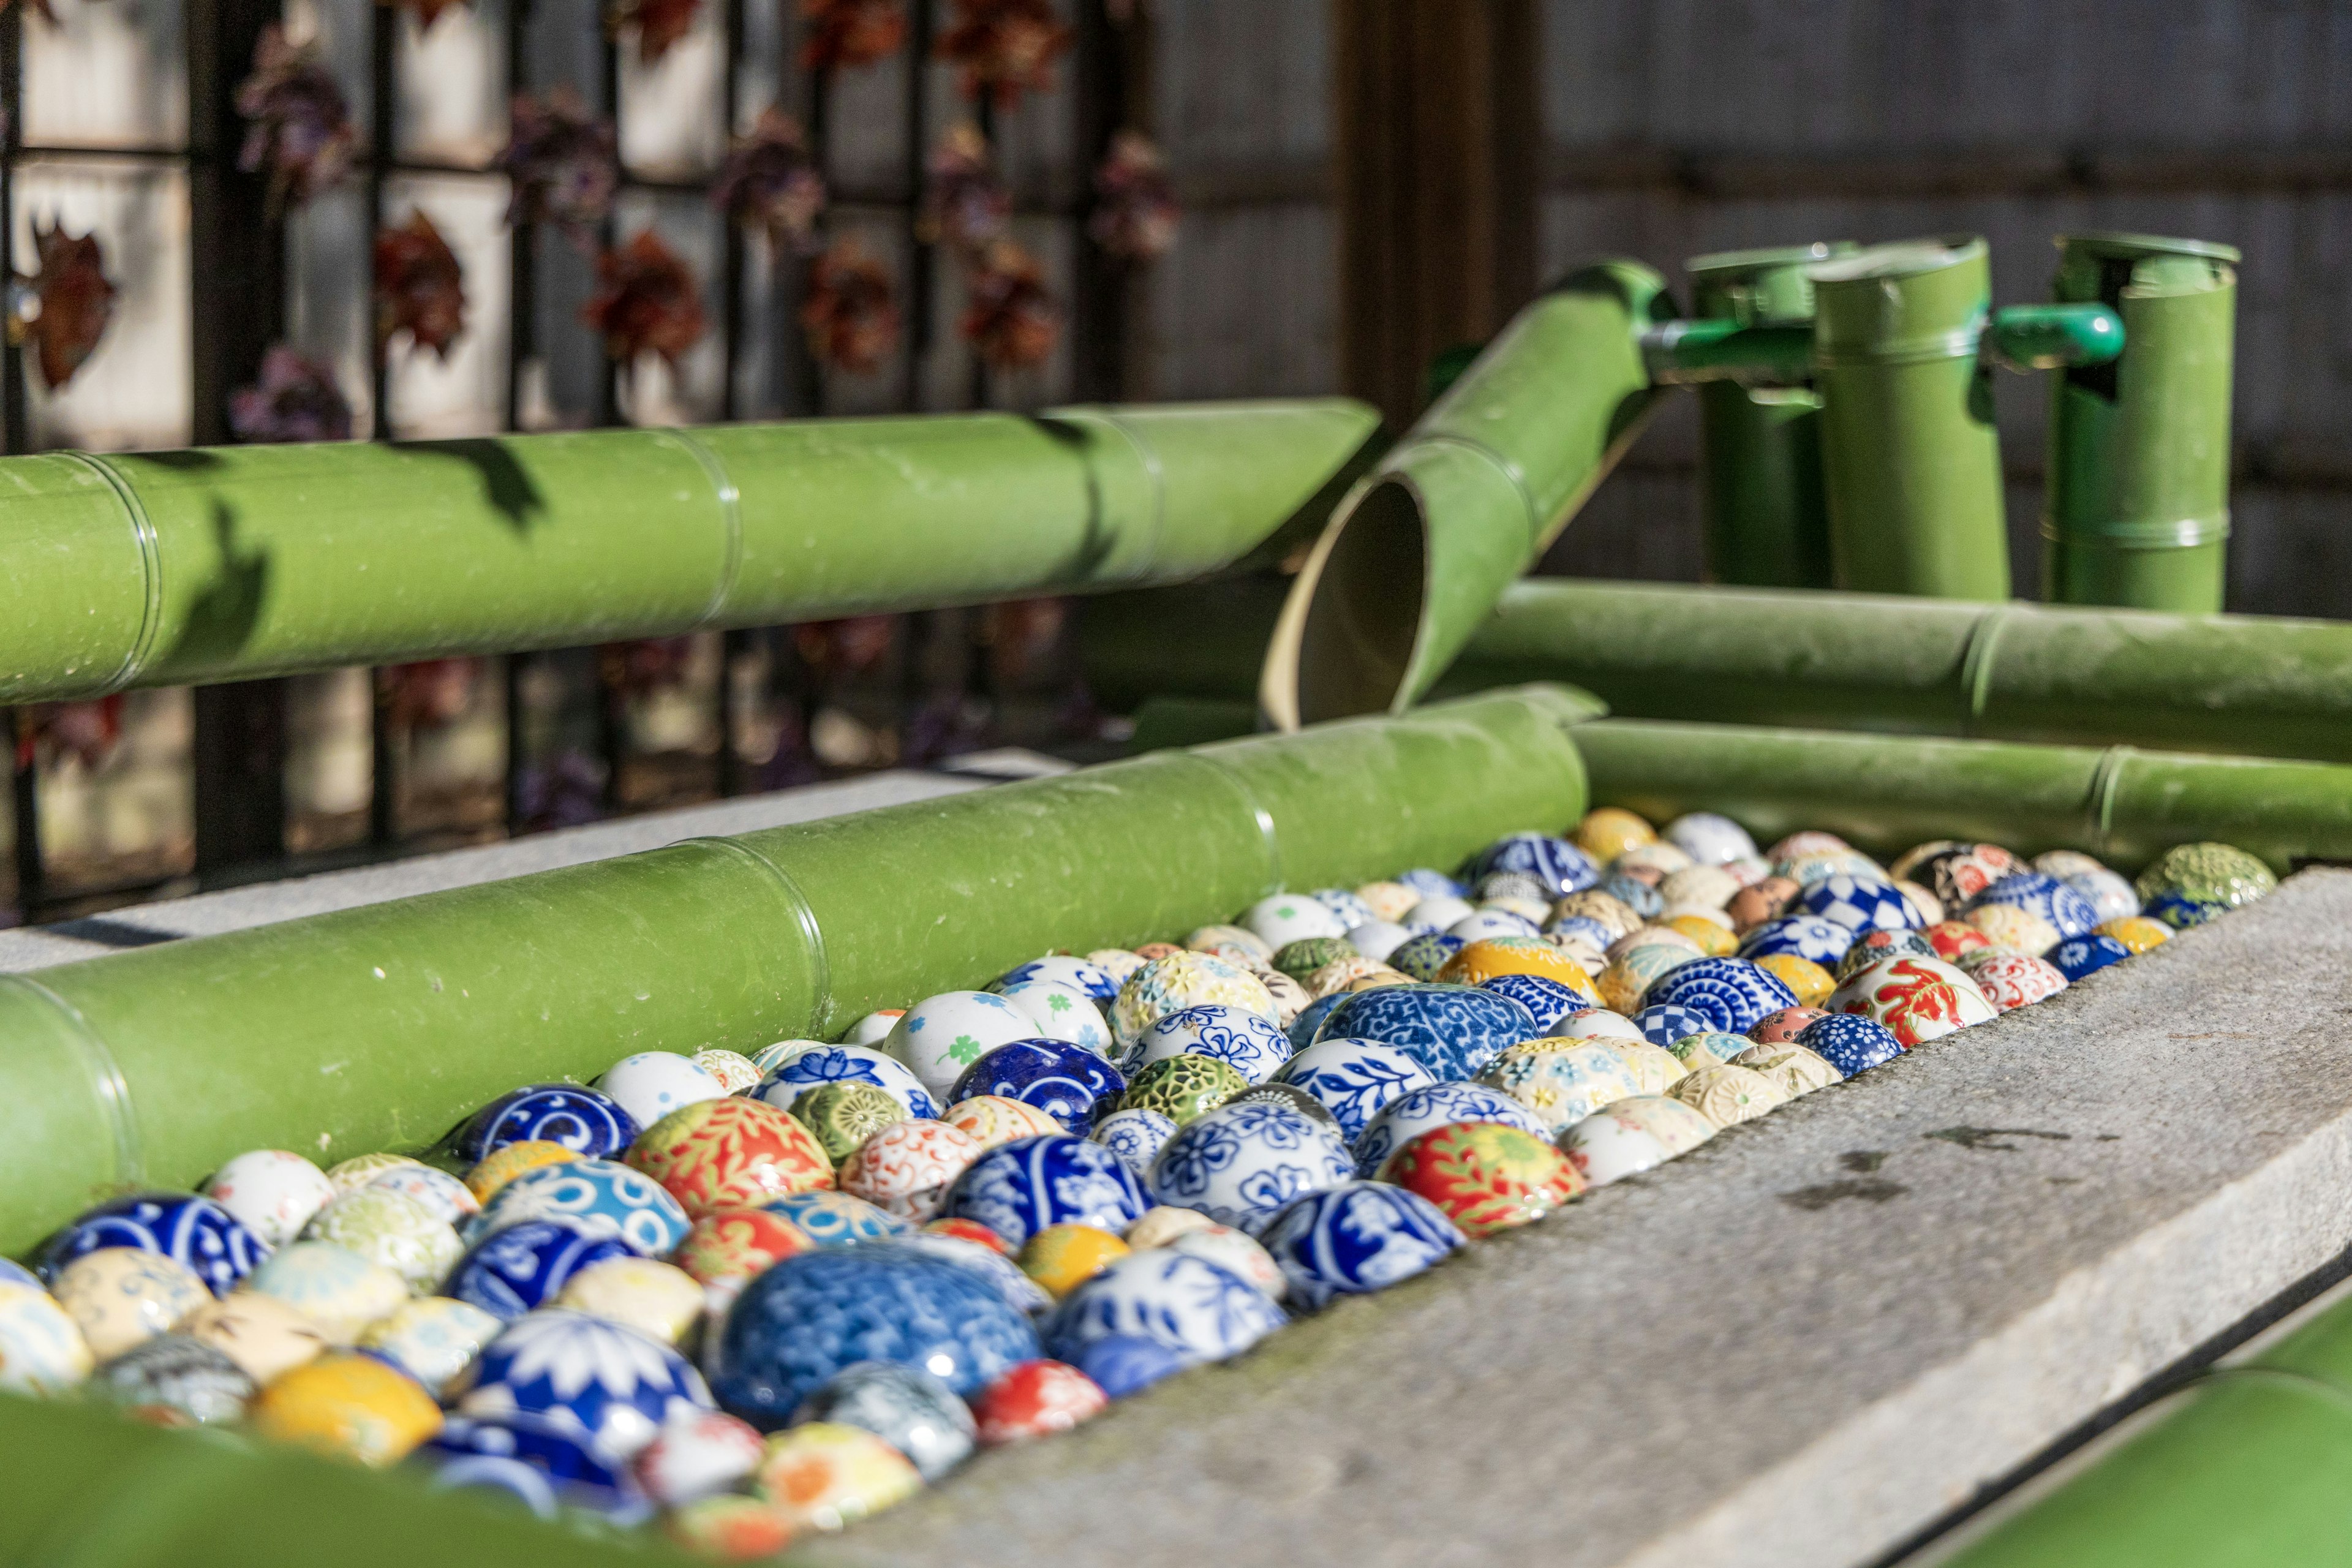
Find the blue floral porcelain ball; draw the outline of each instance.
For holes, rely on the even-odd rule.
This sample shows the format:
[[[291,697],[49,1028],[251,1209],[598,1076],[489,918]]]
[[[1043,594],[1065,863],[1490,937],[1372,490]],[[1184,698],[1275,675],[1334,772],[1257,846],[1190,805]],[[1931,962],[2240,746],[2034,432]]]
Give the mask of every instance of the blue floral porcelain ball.
[[[1119,983],[1099,966],[1071,955],[1055,954],[1013,967],[988,988],[1000,994],[1008,986],[1032,981],[1045,981],[1073,986],[1098,1003],[1107,1005],[1116,998]]]
[[[1402,873],[1393,879],[1423,897],[1463,897],[1466,890],[1463,884],[1441,872],[1426,868],[1417,868]]]
[[[1562,1018],[1592,1005],[1592,999],[1557,981],[1540,975],[1514,973],[1495,976],[1480,983],[1476,987],[1513,1000],[1528,1009],[1538,1032],[1549,1030]],[[1595,944],[1606,947],[1606,942]]]
[[[1029,1321],[982,1274],[908,1244],[878,1242],[850,1248],[803,1253],[781,1261],[751,1280],[729,1310],[711,1357],[713,1384],[723,1407],[767,1431],[783,1426],[802,1402],[855,1363],[879,1361],[923,1369],[967,1400],[1009,1367],[1039,1355],[1038,1339]]]
[[[766,1102],[786,1110],[803,1090],[826,1083],[858,1082],[879,1088],[898,1099],[912,1119],[938,1119],[940,1110],[936,1100],[905,1064],[877,1049],[843,1044],[805,1049],[779,1064],[753,1093]]]
[[[615,1158],[628,1148],[641,1131],[630,1115],[610,1098],[592,1089],[566,1084],[541,1084],[512,1090],[480,1109],[461,1130],[457,1142],[457,1153],[467,1162],[477,1162],[507,1144],[525,1141],[548,1141],[591,1158]]]
[[[515,1411],[500,1417],[446,1416],[442,1430],[417,1450],[417,1459],[432,1467],[431,1489],[494,1490],[509,1493],[542,1519],[554,1519],[562,1508],[583,1509],[620,1523],[639,1523],[654,1510],[624,1462],[602,1457],[566,1424]]]
[[[1983,890],[1966,906],[1970,910],[1991,905],[2004,905],[2022,909],[2043,919],[2056,930],[2063,941],[2088,935],[2101,921],[2096,910],[2083,894],[2060,880],[2038,872],[2023,871],[2011,875]]]
[[[1373,1292],[1423,1270],[1465,1243],[1461,1232],[1444,1214],[1424,1197],[1387,1183],[1349,1181],[1297,1201],[1277,1215],[1260,1238],[1288,1280],[1290,1300],[1309,1310],[1319,1309],[1336,1296]]]
[[[1581,941],[1603,952],[1615,941],[1616,933],[1600,921],[1587,916],[1577,915],[1549,920],[1542,926],[1543,934]]]
[[[1445,1082],[1402,1095],[1373,1118],[1355,1144],[1356,1175],[1368,1179],[1374,1177],[1392,1152],[1420,1134],[1445,1125],[1468,1122],[1494,1122],[1514,1127],[1549,1143],[1552,1134],[1533,1113],[1508,1096],[1482,1085],[1465,1082]]]
[[[943,1380],[921,1368],[883,1361],[869,1361],[846,1366],[809,1395],[795,1411],[792,1424],[823,1421],[856,1427],[877,1436],[914,1464],[927,1481],[937,1482],[971,1454],[976,1444],[976,1423],[969,1407]]]
[[[2093,933],[2063,942],[2047,954],[2047,960],[2072,983],[2131,956],[2130,951],[2116,939],[2100,932]]]
[[[1312,1001],[1285,1030],[1294,1055],[1305,1049],[1318,1038],[1323,1019],[1347,997],[1347,992],[1336,992]]]
[[[1114,1100],[1128,1088],[1125,1077],[1097,1054],[1080,1046],[1045,1038],[1033,1038],[986,1050],[960,1076],[949,1096],[952,1104],[983,1094],[1016,1100],[1045,1111],[1067,1131],[1083,1136],[1092,1125],[1100,1108]]]
[[[951,1236],[918,1231],[894,1240],[892,1245],[915,1249],[944,1259],[982,1276],[1015,1310],[1033,1321],[1052,1310],[1055,1300],[1047,1290],[1020,1268],[1013,1259],[980,1244]]]
[[[1238,1008],[1214,1003],[1180,1008],[1160,1016],[1139,1035],[1121,1063],[1129,1077],[1154,1062],[1182,1055],[1206,1056],[1227,1062],[1253,1084],[1265,1081],[1292,1053],[1288,1035],[1274,1022]]]
[[[1664,899],[1654,886],[1626,872],[1615,872],[1603,879],[1600,889],[1622,901],[1644,921],[1661,916],[1664,908]]]
[[[1502,1049],[1540,1034],[1528,1009],[1505,996],[1470,986],[1433,984],[1382,988],[1353,994],[1327,1017],[1323,1030],[1328,1037],[1369,1039],[1391,1046],[1414,1058],[1439,1081],[1470,1079]]]
[[[854,1194],[829,1189],[819,1189],[772,1198],[757,1205],[796,1225],[819,1247],[839,1247],[902,1237],[913,1227],[908,1222]]]
[[[1719,1031],[1712,1015],[1688,1006],[1673,1004],[1658,1004],[1644,1006],[1633,1016],[1632,1021],[1646,1041],[1663,1048],[1672,1047],[1676,1041],[1695,1035]]]
[[[1289,1321],[1281,1309],[1262,1290],[1239,1275],[1193,1254],[1160,1247],[1120,1258],[1074,1290],[1048,1321],[1044,1336],[1048,1354],[1083,1368],[1086,1351],[1093,1342],[1113,1336],[1130,1336],[1153,1341],[1188,1366],[1226,1359],[1242,1352]]]
[[[1062,1223],[1082,1223],[1120,1233],[1150,1205],[1135,1175],[1118,1156],[1100,1144],[1073,1136],[1051,1134],[1015,1140],[989,1150],[956,1178],[940,1209],[941,1216],[970,1219],[990,1226],[1015,1253],[1037,1232]]]
[[[1471,864],[1466,879],[1474,884],[1495,872],[1516,872],[1534,878],[1555,898],[1593,887],[1599,880],[1599,871],[1588,855],[1563,838],[1535,833],[1517,833],[1499,839],[1479,854]]]
[[[1335,1129],[1324,1127],[1295,1110],[1274,1104],[1230,1104],[1206,1112],[1178,1131],[1155,1161],[1149,1187],[1157,1203],[1199,1211],[1223,1224],[1254,1235],[1290,1201],[1348,1180],[1353,1169],[1347,1144]]]
[[[1155,1340],[1138,1335],[1104,1334],[1070,1348],[1066,1361],[1096,1383],[1110,1399],[1118,1400],[1138,1393],[1186,1367],[1180,1353]]]
[[[1313,890],[1309,896],[1328,908],[1339,920],[1343,931],[1351,931],[1374,920],[1373,911],[1360,896],[1349,890],[1335,887]]]
[[[615,1233],[594,1234],[572,1220],[533,1219],[501,1229],[475,1243],[452,1271],[441,1292],[509,1321],[553,1300],[572,1277],[598,1262],[637,1255]]]
[[[1661,976],[1645,991],[1643,1001],[1649,1006],[1663,1005],[1689,1008],[1708,1017],[1712,1029],[1744,1035],[1769,1013],[1798,1005],[1798,998],[1785,982],[1746,958],[1704,958],[1678,966]]]
[[[1177,1123],[1167,1115],[1145,1107],[1115,1111],[1097,1123],[1088,1136],[1118,1154],[1139,1180],[1146,1177],[1160,1149],[1177,1131]]]
[[[1834,1014],[1814,1021],[1797,1035],[1795,1043],[1823,1058],[1846,1079],[1894,1059],[1905,1049],[1895,1035],[1883,1025],[1856,1014]]]
[[[1847,927],[1856,932],[1917,928],[1926,922],[1891,880],[1839,872],[1806,884],[1794,901],[1801,911]]]
[[[1412,1090],[1432,1087],[1437,1081],[1412,1058],[1393,1047],[1374,1041],[1332,1037],[1311,1046],[1286,1063],[1277,1079],[1314,1096],[1333,1114],[1342,1137],[1352,1146],[1373,1119],[1393,1100]]]
[[[677,1352],[642,1332],[585,1313],[544,1308],[513,1320],[485,1347],[470,1370],[456,1407],[464,1415],[499,1420],[519,1414],[538,1416],[582,1439],[601,1459],[624,1462],[652,1439],[666,1420],[714,1406],[702,1377]]]
[[[1392,950],[1387,961],[1391,966],[1416,981],[1431,982],[1447,962],[1467,943],[1465,939],[1441,931],[1426,931],[1410,938]]]
[[[110,1247],[126,1247],[167,1256],[196,1275],[216,1297],[227,1294],[272,1251],[225,1209],[212,1200],[190,1194],[153,1193],[116,1199],[87,1211],[51,1237],[40,1257],[38,1271],[44,1281],[52,1283],[66,1266],[89,1252]]]
[[[489,1205],[466,1227],[466,1238],[470,1244],[526,1220],[556,1219],[568,1220],[588,1234],[617,1236],[637,1253],[658,1258],[682,1243],[692,1223],[676,1198],[650,1177],[615,1160],[587,1159],[541,1167],[514,1179],[499,1191]]]
[[[1741,939],[1738,955],[1751,961],[1768,956],[1789,954],[1832,970],[1854,942],[1854,929],[1815,915],[1780,916],[1759,923]]]

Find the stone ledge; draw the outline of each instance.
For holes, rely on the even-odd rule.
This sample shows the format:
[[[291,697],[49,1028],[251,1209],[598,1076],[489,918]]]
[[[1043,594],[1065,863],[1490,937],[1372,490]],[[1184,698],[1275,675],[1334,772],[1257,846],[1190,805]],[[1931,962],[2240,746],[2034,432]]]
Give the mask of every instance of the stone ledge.
[[[2352,872],[2311,870],[2261,904],[2067,992],[1801,1102],[1380,1297],[1348,1303],[1231,1364],[1187,1374],[1112,1412],[1081,1435],[985,1456],[935,1493],[797,1554],[808,1563],[1116,1564],[1122,1568],[1488,1563],[1507,1561],[1637,1568],[1857,1563],[1876,1556],[2343,1250],[2352,1224]]]

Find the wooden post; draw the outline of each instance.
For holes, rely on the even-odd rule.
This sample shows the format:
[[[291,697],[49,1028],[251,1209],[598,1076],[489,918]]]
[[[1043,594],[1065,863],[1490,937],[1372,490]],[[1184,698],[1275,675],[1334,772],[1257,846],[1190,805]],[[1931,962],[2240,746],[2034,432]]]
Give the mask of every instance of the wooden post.
[[[1490,336],[1533,291],[1540,123],[1538,90],[1538,28],[1534,0],[1334,0],[1335,170],[1340,226],[1340,381],[1345,391],[1372,402],[1400,428],[1421,410],[1429,362],[1448,348]]]

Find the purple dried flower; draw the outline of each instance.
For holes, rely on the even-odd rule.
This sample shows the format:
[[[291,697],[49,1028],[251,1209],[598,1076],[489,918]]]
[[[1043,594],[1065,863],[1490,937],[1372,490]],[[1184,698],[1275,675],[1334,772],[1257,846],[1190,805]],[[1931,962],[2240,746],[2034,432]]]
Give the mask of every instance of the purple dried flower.
[[[353,413],[329,364],[309,358],[283,343],[271,345],[264,354],[258,384],[234,391],[230,400],[230,423],[238,439],[254,443],[310,442],[351,439],[353,429]]]

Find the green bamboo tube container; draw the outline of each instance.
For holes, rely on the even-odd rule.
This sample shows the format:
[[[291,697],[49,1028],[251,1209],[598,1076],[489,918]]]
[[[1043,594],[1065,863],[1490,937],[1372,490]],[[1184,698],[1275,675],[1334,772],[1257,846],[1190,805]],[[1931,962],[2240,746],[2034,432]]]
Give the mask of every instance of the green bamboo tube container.
[[[1820,395],[1811,384],[1767,386],[1718,379],[1698,386],[1706,572],[1713,582],[1742,585],[1822,589],[1832,585],[1829,531],[1821,456]],[[1696,318],[1735,321],[1746,326],[1811,326],[1814,311],[1810,266],[1856,250],[1851,241],[1712,254],[1688,260]]]
[[[1184,580],[1287,545],[1286,522],[1319,526],[1318,496],[1377,432],[1377,416],[1362,404],[1331,400],[830,421],[686,430],[614,430],[397,445],[346,443],[97,457],[60,453],[0,459],[8,572],[0,574],[0,704],[442,656],[508,652],[690,631]]]
[[[1988,252],[1981,237],[1962,236],[1876,246],[1814,265],[1816,384],[1822,400],[1821,435],[1833,580],[1842,589],[1999,601],[2010,595],[2001,466],[1987,365],[1979,348],[1990,314]]]
[[[834,1037],[866,1011],[986,981],[1038,952],[1160,939],[1231,914],[1277,889],[1349,885],[1413,864],[1451,865],[1510,830],[1560,830],[1584,809],[1583,774],[1566,728],[1596,710],[1577,693],[1534,688],[1285,737],[1244,739],[954,797],[726,838],[701,839],[612,860],[0,978],[0,1144],[11,1149],[11,1179],[0,1191],[0,1251],[19,1252],[92,1202],[130,1189],[192,1186],[225,1159],[249,1147],[291,1148],[328,1162],[371,1150],[427,1148],[478,1105],[521,1082],[592,1076],[634,1050],[753,1049],[781,1037]]]
[[[2114,362],[2064,370],[2053,388],[2043,536],[2043,596],[2051,602],[2203,613],[2219,612],[2224,604],[2237,250],[2223,244],[2091,231],[2061,237],[2053,297],[2063,302],[2102,302],[2120,313],[2125,328],[2125,352]]]
[[[1639,432],[1663,391],[1650,378],[1639,341],[1642,329],[1674,315],[1659,275],[1635,262],[1610,260],[1580,268],[1521,311],[1337,510],[1293,584],[1261,673],[1260,706],[1282,730],[1348,714],[1401,710],[1423,693],[1465,644],[1506,585],[1521,574],[1553,540]]]

